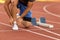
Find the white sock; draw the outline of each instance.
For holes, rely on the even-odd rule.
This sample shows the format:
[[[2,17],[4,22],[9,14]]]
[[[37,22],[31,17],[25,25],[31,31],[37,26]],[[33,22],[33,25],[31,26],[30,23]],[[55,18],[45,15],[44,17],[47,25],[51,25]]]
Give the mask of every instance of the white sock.
[[[13,29],[14,30],[18,30],[18,27],[15,20],[14,23],[12,30]]]

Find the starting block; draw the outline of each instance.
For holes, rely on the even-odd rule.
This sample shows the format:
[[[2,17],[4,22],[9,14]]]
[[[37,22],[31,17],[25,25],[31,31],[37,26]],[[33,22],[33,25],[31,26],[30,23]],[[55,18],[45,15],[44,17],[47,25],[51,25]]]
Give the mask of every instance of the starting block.
[[[40,17],[39,21],[42,23],[46,23],[46,21],[45,17]]]
[[[46,23],[46,21],[45,17],[40,17],[39,22],[42,23]],[[31,21],[33,25],[37,25],[36,18],[32,18]]]
[[[32,18],[31,22],[33,23],[31,24],[38,26],[36,25],[41,26],[51,28],[55,27],[54,26],[50,24],[47,24],[46,21],[45,17],[40,17],[39,21],[37,22],[36,23],[36,18]]]
[[[36,22],[36,18],[33,18],[32,17],[31,22],[33,25],[37,25]]]

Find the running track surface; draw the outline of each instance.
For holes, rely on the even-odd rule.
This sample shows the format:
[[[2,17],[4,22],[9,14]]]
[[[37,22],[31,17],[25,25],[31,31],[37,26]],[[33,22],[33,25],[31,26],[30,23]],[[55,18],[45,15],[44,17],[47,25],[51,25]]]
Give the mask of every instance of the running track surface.
[[[23,25],[20,26],[18,31],[14,31],[11,29],[12,27],[13,26],[9,25],[9,19],[5,11],[3,5],[4,7],[4,4],[0,4],[0,40],[60,40],[60,3],[54,2],[35,2],[35,3],[32,8],[31,11],[32,9],[33,17],[37,17],[35,18],[40,19],[38,18],[42,16],[46,18],[47,23],[55,25],[53,26],[55,27],[51,29],[40,26],[39,27],[33,26],[32,26],[28,29],[23,29],[25,28],[21,26]]]

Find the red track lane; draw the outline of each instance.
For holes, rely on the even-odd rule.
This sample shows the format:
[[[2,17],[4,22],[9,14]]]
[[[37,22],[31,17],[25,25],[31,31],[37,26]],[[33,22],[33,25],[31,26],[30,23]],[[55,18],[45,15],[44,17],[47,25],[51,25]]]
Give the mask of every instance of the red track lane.
[[[42,34],[46,35],[60,39],[60,36],[54,35],[56,34],[49,33],[45,31],[38,28],[36,28],[32,26],[28,29],[26,30],[31,30],[29,31],[28,31],[20,29],[18,31],[14,31],[11,29],[12,28],[6,25],[1,24],[1,22],[4,23],[9,24],[9,20],[8,22],[9,19],[5,11],[3,6],[5,5],[1,4],[0,5],[0,40],[54,40],[51,38],[49,38],[45,36],[41,35],[38,35],[41,34]],[[49,14],[44,11],[43,8],[43,7],[47,5],[51,5],[52,6],[47,7],[47,10],[57,15],[60,15],[60,10],[59,12],[60,8],[59,9],[60,5],[59,7],[60,3],[48,2],[36,2],[33,6],[31,10],[32,10],[33,16],[34,17],[38,18],[37,19],[42,16],[46,17],[47,23],[55,25],[53,26],[55,27],[51,29],[40,26],[40,27],[48,30],[56,33],[60,35],[60,31],[59,33],[60,29],[60,26],[59,21],[60,23],[60,18]],[[36,32],[39,33],[39,34],[37,34],[30,32],[30,31]],[[53,4],[54,5],[52,5],[52,4]],[[56,10],[55,11],[55,9],[56,9]],[[19,28],[20,28],[20,27],[19,26]],[[23,29],[24,29],[24,28],[23,27]]]

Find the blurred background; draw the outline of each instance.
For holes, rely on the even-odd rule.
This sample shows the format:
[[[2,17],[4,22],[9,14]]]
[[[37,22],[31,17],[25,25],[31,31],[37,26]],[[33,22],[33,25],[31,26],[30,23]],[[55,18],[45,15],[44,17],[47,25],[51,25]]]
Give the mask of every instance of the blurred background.
[[[36,0],[36,1],[47,2],[45,1],[56,2],[60,2],[60,0]],[[0,0],[0,3],[4,3],[6,1],[4,0]]]

